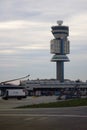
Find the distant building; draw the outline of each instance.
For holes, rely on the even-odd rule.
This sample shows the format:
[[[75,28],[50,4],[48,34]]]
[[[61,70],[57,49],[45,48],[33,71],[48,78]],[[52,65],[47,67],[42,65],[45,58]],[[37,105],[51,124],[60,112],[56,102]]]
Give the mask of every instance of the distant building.
[[[86,92],[86,96],[87,94],[87,83],[85,82],[78,82],[67,80],[66,80],[63,82],[62,83],[55,79],[39,79],[35,80],[25,80],[20,82],[20,85],[26,87],[29,92],[29,95],[37,95],[39,96],[44,95],[48,96],[49,95],[58,95],[61,91],[63,92],[67,91],[71,92],[79,90],[83,92]]]

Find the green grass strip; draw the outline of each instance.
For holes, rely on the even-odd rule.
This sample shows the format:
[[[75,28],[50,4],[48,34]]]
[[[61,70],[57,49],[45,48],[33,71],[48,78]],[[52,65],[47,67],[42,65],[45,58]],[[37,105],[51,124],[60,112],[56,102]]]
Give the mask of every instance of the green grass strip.
[[[31,105],[21,106],[16,108],[51,108],[64,107],[69,107],[82,106],[87,106],[87,98],[83,99],[74,99],[62,101],[55,102],[49,103],[43,103]]]

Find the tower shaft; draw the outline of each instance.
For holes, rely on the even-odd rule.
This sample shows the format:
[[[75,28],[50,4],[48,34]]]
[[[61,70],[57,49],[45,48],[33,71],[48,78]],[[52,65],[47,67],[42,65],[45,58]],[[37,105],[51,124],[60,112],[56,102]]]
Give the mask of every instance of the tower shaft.
[[[56,62],[56,79],[60,81],[60,82],[64,82],[64,62]]]

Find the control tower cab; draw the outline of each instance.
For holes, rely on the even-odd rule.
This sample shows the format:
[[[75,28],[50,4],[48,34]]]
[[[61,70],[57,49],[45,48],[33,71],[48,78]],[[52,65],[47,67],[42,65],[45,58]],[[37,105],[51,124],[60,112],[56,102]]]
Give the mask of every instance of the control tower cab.
[[[55,37],[53,38],[55,39],[51,40],[51,44],[50,49],[51,53],[54,54],[51,60],[52,62],[56,62],[56,79],[60,81],[60,82],[64,82],[64,62],[68,62],[69,60],[69,58],[65,55],[70,53],[70,45],[69,41],[67,37],[69,36],[69,28],[70,27],[66,26],[61,25],[63,24],[63,21],[59,20],[61,21],[57,21],[57,24],[59,25],[53,26],[51,27],[53,36]]]

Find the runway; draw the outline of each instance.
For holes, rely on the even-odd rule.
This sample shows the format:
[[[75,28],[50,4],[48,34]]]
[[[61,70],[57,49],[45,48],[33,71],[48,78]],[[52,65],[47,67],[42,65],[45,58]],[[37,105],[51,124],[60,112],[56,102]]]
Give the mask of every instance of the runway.
[[[33,97],[29,97],[26,99],[21,100],[21,101],[14,99],[6,101],[0,99],[0,129],[3,130],[45,130],[43,129],[48,130],[87,130],[87,106],[85,107],[74,107],[68,108],[70,107],[62,108],[43,108],[25,109],[14,109],[14,107],[17,107],[23,105],[33,104],[49,102],[54,102],[56,101],[56,97],[54,96],[48,97],[36,97],[38,98]]]
[[[1,109],[0,112],[0,128],[3,130],[21,130],[45,130],[43,129],[48,130],[87,130],[87,107],[74,107],[70,108],[66,107],[68,108],[51,108],[27,109]]]

